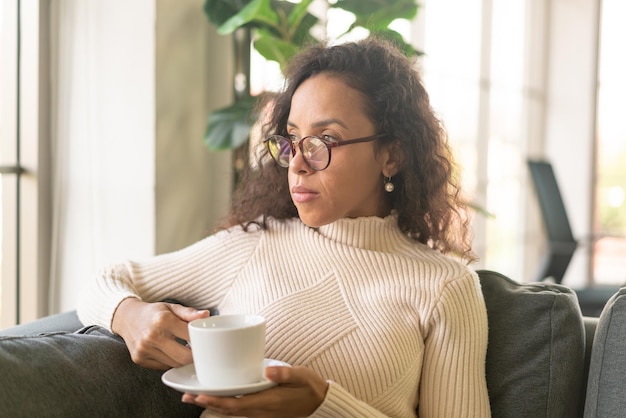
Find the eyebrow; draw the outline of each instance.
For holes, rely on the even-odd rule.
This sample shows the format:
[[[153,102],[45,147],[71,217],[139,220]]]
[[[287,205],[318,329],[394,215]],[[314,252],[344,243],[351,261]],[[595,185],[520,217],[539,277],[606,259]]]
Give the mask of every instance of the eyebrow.
[[[334,124],[337,124],[341,126],[346,129],[348,129],[347,125],[342,121],[338,119],[330,118],[331,119],[326,119],[313,123],[312,128],[316,128],[323,127]],[[293,123],[295,122],[288,121],[286,125],[296,128],[298,128],[297,124]]]

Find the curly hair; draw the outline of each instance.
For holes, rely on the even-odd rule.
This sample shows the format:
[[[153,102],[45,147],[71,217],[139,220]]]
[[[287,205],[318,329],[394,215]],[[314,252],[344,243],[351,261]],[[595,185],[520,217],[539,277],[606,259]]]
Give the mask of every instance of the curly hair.
[[[265,134],[286,134],[292,96],[302,82],[315,75],[325,73],[338,77],[350,87],[362,93],[366,100],[365,109],[378,132],[387,133],[385,137],[376,142],[378,149],[386,144],[400,158],[401,168],[393,178],[395,190],[385,195],[397,216],[399,228],[411,238],[444,253],[453,253],[471,262],[475,257],[472,251],[468,211],[461,198],[460,182],[455,176],[455,167],[445,130],[430,105],[429,97],[421,81],[414,62],[386,41],[370,37],[364,40],[332,46],[320,45],[310,46],[292,59],[285,70],[286,82],[283,92],[269,95],[271,103],[263,130]],[[245,170],[235,191],[228,221],[229,225],[257,223],[263,228],[267,228],[266,220],[268,216],[280,220],[297,217],[298,213],[289,193],[287,170],[275,164],[265,149],[259,149],[257,164],[251,164]]]

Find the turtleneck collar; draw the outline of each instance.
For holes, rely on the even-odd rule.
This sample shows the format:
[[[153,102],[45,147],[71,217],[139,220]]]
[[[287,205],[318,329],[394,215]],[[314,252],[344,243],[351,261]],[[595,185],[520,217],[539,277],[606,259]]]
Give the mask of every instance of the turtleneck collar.
[[[397,217],[394,213],[383,218],[377,217],[344,218],[327,225],[317,228],[318,233],[328,239],[350,246],[368,250],[381,251],[387,251],[397,247],[400,243],[405,243],[410,239],[400,231],[397,224]]]

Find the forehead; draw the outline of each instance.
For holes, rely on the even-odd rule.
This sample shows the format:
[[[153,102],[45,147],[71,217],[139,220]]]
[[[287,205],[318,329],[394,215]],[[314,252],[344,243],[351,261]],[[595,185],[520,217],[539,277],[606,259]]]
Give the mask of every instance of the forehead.
[[[294,93],[292,98],[289,119],[289,123],[298,126],[302,124],[314,124],[319,121],[328,120],[340,120],[347,124],[354,123],[362,123],[364,119],[370,120],[365,112],[366,104],[366,97],[359,91],[346,84],[341,77],[324,73],[321,73],[310,78],[301,83]]]

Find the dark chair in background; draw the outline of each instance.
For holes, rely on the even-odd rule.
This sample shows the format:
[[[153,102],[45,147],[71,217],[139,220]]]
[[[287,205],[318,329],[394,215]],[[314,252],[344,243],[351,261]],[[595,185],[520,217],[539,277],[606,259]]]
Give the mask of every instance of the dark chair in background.
[[[537,195],[547,235],[548,239],[548,247],[546,257],[536,281],[541,281],[551,277],[557,283],[561,283],[565,273],[578,244],[572,233],[568,217],[553,169],[551,164],[544,161],[528,160],[528,164]]]
[[[549,162],[530,159],[528,165],[537,195],[548,239],[547,253],[536,280],[541,281],[551,278],[557,283],[561,283],[578,244],[577,240],[574,238],[557,180],[552,166]],[[581,309],[585,316],[598,317],[607,301],[619,288],[615,286],[593,286],[575,290],[577,295]]]

